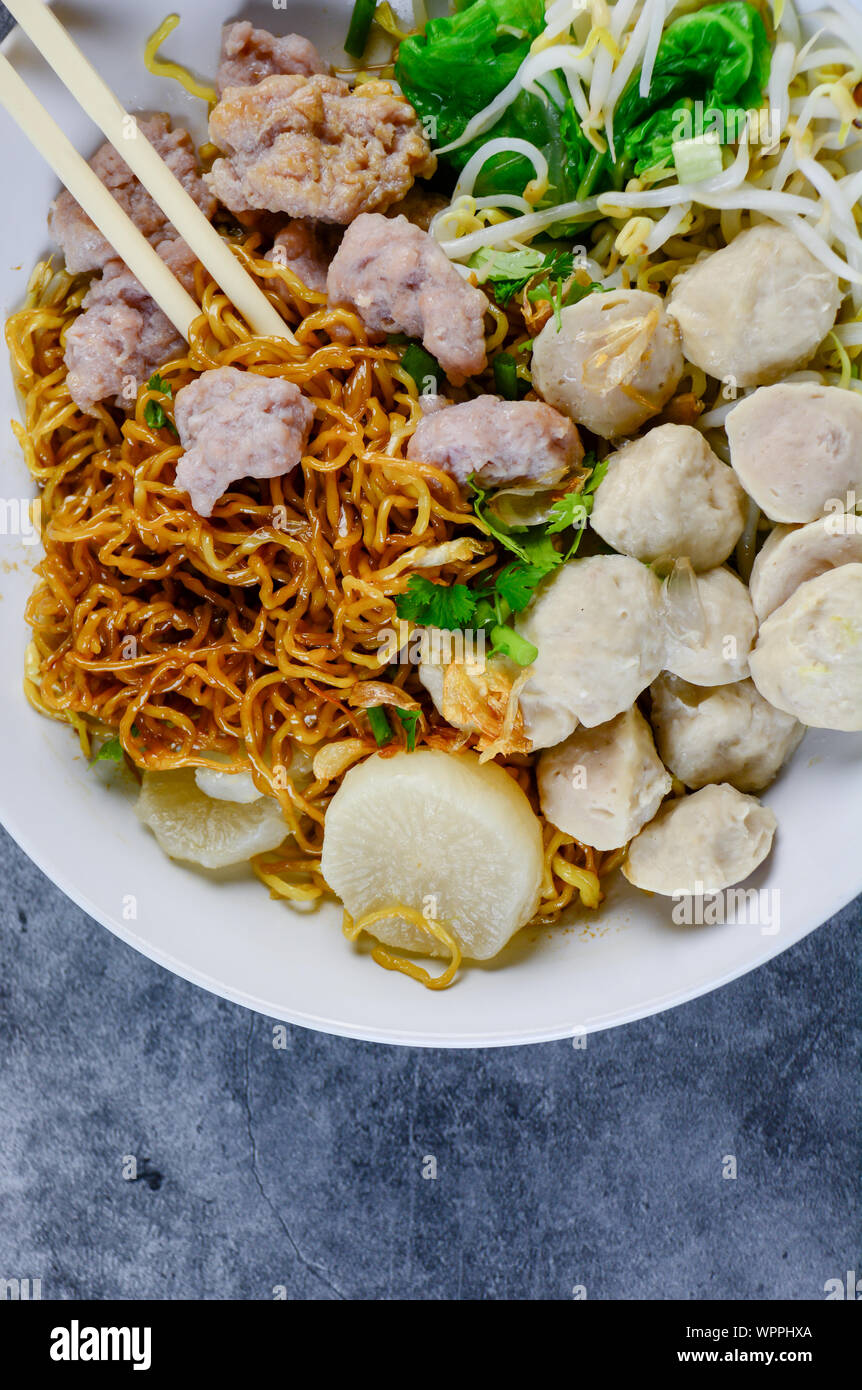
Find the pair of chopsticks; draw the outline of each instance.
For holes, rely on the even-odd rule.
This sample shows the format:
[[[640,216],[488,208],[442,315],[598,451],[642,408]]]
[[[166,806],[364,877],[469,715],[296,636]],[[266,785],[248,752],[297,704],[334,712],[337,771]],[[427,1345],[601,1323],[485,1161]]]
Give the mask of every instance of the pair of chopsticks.
[[[256,335],[281,337],[296,342],[291,330],[213,227],[43,0],[7,0],[7,8],[88,116],[95,122]],[[139,281],[188,342],[192,320],[200,316],[200,309],[7,60],[0,53],[0,102]]]

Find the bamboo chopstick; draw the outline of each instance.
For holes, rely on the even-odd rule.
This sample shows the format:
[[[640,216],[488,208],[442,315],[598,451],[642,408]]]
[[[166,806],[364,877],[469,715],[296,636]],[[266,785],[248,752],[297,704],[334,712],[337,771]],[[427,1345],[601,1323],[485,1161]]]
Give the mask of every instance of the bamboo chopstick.
[[[176,278],[46,110],[41,105],[6,58],[0,53],[0,103],[5,108],[151,296],[187,341],[192,321],[201,315],[201,309]]]
[[[42,0],[10,0],[7,8],[88,116],[95,122],[234,305],[256,335],[284,337],[295,344],[296,339],[284,320],[240,263],[171,171],[51,10]],[[110,238],[121,256],[121,248]]]

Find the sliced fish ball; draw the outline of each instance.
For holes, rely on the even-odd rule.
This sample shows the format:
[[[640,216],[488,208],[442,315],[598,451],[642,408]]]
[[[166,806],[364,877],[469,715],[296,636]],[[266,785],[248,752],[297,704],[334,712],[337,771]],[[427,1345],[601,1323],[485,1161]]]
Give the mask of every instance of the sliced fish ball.
[[[777,822],[773,813],[756,799],[725,783],[708,787],[665,803],[653,821],[631,842],[621,871],[634,886],[663,895],[714,893],[745,880],[770,852]]]
[[[853,391],[811,382],[789,382],[757,390],[737,404],[725,419],[731,463],[747,493],[771,520],[786,523],[809,523],[834,506],[849,507],[848,493],[862,493],[862,396]]]
[[[718,568],[695,577],[693,594],[669,580],[664,589],[664,623],[666,638],[663,667],[695,685],[716,686],[743,679],[749,674],[749,656],[757,631],[757,624],[747,587],[727,568]]]
[[[862,518],[851,512],[830,514],[801,527],[776,526],[767,539],[754,562],[749,585],[753,607],[760,622],[784,603],[802,583],[843,564],[862,561]]]
[[[659,610],[660,583],[652,571],[630,556],[602,555],[568,562],[540,587],[533,602],[517,621],[517,631],[539,649],[530,677],[521,695],[521,705],[536,748],[562,741],[580,723],[593,728],[629,708],[662,668],[663,642]]]
[[[806,729],[797,719],[767,703],[750,679],[712,688],[694,685],[665,672],[651,685],[651,720],[659,752],[666,767],[688,787],[698,789],[710,783],[725,782],[744,792],[757,792],[768,786],[803,738]]]
[[[543,751],[538,763],[537,776],[542,811],[553,824],[582,843],[604,851],[621,847],[652,818],[673,784],[656,753],[650,728],[635,706],[607,723],[588,729],[579,729],[558,747]]]
[[[498,764],[480,762],[475,755],[423,749],[387,757],[377,754],[348,771],[326,814],[322,860],[323,875],[357,924],[368,914],[393,907],[392,914],[369,925],[367,930],[390,945],[431,955],[445,954],[446,948],[433,933],[398,915],[399,905],[433,918],[456,936],[465,957],[485,960],[497,954],[515,932],[535,915],[543,878],[543,848],[541,826],[521,788]]]
[[[761,694],[772,704],[810,726],[847,731],[862,730],[862,563],[849,563],[808,580],[762,624],[756,647],[751,657],[751,675]]]
[[[152,830],[161,848],[169,857],[189,862],[208,869],[216,869],[243,863],[255,855],[275,849],[291,834],[275,799],[264,796],[249,804],[213,799],[198,787],[193,769],[144,774],[142,788],[136,807],[138,818]]]
[[[663,557],[687,557],[695,570],[707,570],[722,564],[732,552],[742,532],[746,516],[746,497],[734,472],[717,457],[699,431],[687,425],[667,424],[655,427],[610,457],[608,472],[597,491],[590,520],[593,529],[613,548],[648,563]]]
[[[842,297],[837,278],[809,252],[792,230],[765,222],[739,234],[729,245],[699,260],[673,285],[667,311],[679,324],[685,358],[718,379],[733,378],[740,387],[777,381],[810,359],[834,323]]]
[[[553,317],[535,339],[532,362],[533,383],[544,400],[600,436],[608,439],[635,433],[646,420],[657,414],[671,397],[681,377],[683,362],[677,323],[668,317],[660,295],[633,289],[620,289],[586,296],[576,304],[562,309],[559,326]]]

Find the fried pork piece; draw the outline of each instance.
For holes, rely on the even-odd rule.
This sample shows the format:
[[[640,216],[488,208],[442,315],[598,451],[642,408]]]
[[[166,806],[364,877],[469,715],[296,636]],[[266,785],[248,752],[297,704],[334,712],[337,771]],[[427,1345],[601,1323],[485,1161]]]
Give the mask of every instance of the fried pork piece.
[[[83,311],[68,328],[64,345],[68,387],[73,400],[86,413],[91,413],[97,402],[108,401],[125,411],[133,408],[140,386],[164,363],[185,351],[184,341],[124,263],[115,257],[106,264],[102,276],[95,280],[81,303]],[[195,257],[185,242],[176,237],[159,244],[155,249],[184,286],[193,289]]]
[[[326,293],[328,267],[336,249],[332,228],[295,218],[276,235],[273,246],[265,259],[290,269],[308,289],[320,293]],[[282,298],[287,298],[288,291],[281,281],[270,281]]]
[[[215,80],[216,93],[220,98],[226,88],[255,85],[268,76],[279,74],[309,75],[325,73],[329,70],[314,45],[308,40],[297,34],[290,34],[280,37],[274,36],[265,30],[254,28],[248,20],[226,24],[223,28],[220,63]]]
[[[382,211],[405,196],[417,176],[431,176],[437,165],[413,108],[388,82],[365,82],[355,92],[342,80],[318,73],[310,77],[274,74],[253,86],[229,88],[210,115],[210,138],[226,155],[216,161],[206,181],[218,199],[236,214],[258,209],[346,225],[363,212]]]
[[[463,484],[474,473],[488,485],[545,480],[556,481],[581,460],[583,452],[578,433],[571,421],[550,406],[536,401],[510,402],[488,395],[424,416],[408,445],[408,458],[439,466]]]
[[[452,383],[458,385],[487,366],[483,319],[489,303],[483,293],[463,279],[432,237],[401,217],[392,219],[371,214],[361,216],[350,226],[329,269],[328,290],[330,305],[354,308],[367,329],[389,333],[401,332],[421,340],[428,351],[436,358]]]
[[[175,423],[185,452],[176,469],[176,487],[188,492],[195,512],[208,517],[216,503],[234,481],[244,477],[271,478],[288,474],[299,462],[307,442],[313,419],[313,407],[296,385],[276,378],[267,378],[228,366],[207,371],[176,394]]]
[[[149,195],[111,144],[105,142],[90,161],[90,165],[143,235],[154,245],[176,234],[161,209]],[[52,205],[48,218],[50,234],[62,249],[67,268],[72,274],[101,269],[117,254],[69,192],[63,190]],[[181,128],[171,130],[170,121],[164,114],[138,121],[138,128],[150,141],[179,181],[209,219],[217,209],[215,199],[206,187],[198,170],[194,143],[189,133]]]

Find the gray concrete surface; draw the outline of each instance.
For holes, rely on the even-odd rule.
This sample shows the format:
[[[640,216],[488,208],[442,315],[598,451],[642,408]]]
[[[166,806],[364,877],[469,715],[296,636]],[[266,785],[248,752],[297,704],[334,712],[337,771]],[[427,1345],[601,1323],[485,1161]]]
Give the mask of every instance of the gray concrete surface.
[[[269,1299],[281,1288],[293,1299],[565,1299],[580,1284],[592,1299],[822,1298],[824,1283],[858,1264],[858,904],[762,969],[718,992],[666,1014],[590,1038],[583,1052],[564,1042],[523,1049],[453,1053],[392,1049],[289,1029],[286,1049],[273,1048],[273,1022],[205,994],[136,954],[77,910],[2,834],[0,845],[0,1278],[42,1278],[43,1297]]]

